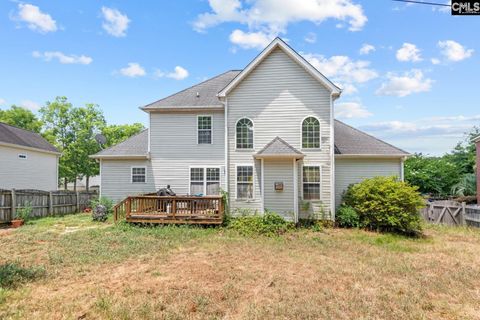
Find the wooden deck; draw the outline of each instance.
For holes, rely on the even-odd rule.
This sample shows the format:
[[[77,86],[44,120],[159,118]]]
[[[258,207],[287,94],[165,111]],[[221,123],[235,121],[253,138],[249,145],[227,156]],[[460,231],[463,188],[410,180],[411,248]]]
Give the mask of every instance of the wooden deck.
[[[114,218],[115,222],[123,220],[133,223],[179,224],[206,224],[217,225],[223,222],[224,209],[222,196],[206,196],[202,197],[190,196],[160,196],[145,195],[141,196],[129,196],[114,207]]]

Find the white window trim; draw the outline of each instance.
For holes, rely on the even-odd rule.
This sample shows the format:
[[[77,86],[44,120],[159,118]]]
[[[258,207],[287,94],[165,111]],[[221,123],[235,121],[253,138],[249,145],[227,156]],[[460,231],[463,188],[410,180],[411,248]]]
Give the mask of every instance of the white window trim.
[[[234,174],[235,180],[235,200],[248,202],[253,201],[256,199],[255,194],[256,190],[255,185],[255,168],[254,164],[250,163],[238,163],[240,164],[235,164],[235,176]],[[248,166],[252,167],[252,198],[239,198],[238,195],[238,186],[237,167]]]
[[[317,116],[312,115],[308,115],[301,120],[300,125],[300,144],[301,150],[316,151],[321,151],[322,149],[322,136],[321,131],[322,128],[320,120]],[[311,118],[309,117],[315,118],[319,123],[319,148],[309,148],[303,147],[303,123],[307,118]]]
[[[312,164],[307,164],[303,163],[301,167],[301,197],[303,201],[322,201],[322,193],[323,189],[322,187],[323,177],[322,179],[323,171],[323,165],[314,163]],[[319,167],[320,180],[319,183],[320,184],[319,189],[319,199],[317,200],[308,199],[304,199],[304,189],[303,168],[305,167]]]
[[[28,159],[28,154],[24,153],[19,153],[17,157],[19,158],[17,159],[26,160]]]
[[[250,118],[246,116],[243,116],[236,120],[234,128],[235,133],[234,150],[242,152],[243,151],[250,152],[255,150],[255,125],[254,121]],[[243,119],[247,119],[251,121],[252,123],[252,135],[253,133],[252,139],[252,143],[253,147],[251,148],[237,148],[237,125],[240,120],[242,120]]]
[[[212,145],[213,143],[213,126],[214,128],[213,121],[213,117],[212,115],[208,115],[204,114],[202,115],[197,115],[196,120],[196,141],[197,145]],[[199,128],[198,124],[199,118],[200,117],[210,117],[211,121],[211,130],[210,128],[211,134],[211,139],[210,143],[199,143],[199,134],[198,136]]]
[[[147,182],[147,167],[145,166],[132,166],[130,167],[131,183],[134,184],[146,184]],[[133,179],[133,169],[136,168],[144,168],[145,170],[145,182],[134,182]]]
[[[203,194],[207,196],[207,168],[211,168],[218,169],[219,171],[219,180],[218,180],[220,188],[221,188],[221,177],[222,173],[221,170],[221,166],[199,166],[193,165],[195,166],[189,166],[188,172],[189,182],[189,194],[192,195],[191,186],[191,169],[194,168],[202,168],[203,170]]]

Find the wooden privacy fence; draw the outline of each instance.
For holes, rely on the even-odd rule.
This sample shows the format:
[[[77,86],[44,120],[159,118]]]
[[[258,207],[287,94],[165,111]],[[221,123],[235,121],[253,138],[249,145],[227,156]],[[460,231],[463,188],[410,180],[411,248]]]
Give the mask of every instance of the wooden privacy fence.
[[[466,225],[480,227],[480,207],[476,206],[466,205],[464,202],[460,203],[453,201],[434,201],[436,202],[427,203],[427,205],[421,212],[422,217],[428,222],[438,224],[459,225],[457,226]]]
[[[90,206],[90,201],[97,197],[97,192],[52,191],[30,190],[31,189],[21,190],[8,190],[0,189],[0,222],[9,222],[16,216],[16,212],[19,208],[23,208],[28,206],[32,207],[32,217],[40,217],[56,215],[60,215],[79,212]]]

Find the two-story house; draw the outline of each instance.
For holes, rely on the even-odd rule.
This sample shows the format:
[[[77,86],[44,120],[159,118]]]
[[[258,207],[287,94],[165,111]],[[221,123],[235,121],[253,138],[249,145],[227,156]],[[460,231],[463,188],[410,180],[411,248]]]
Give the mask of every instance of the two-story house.
[[[101,163],[101,195],[118,201],[129,195],[154,191],[169,185],[178,194],[218,194],[221,189],[229,192],[231,209],[248,209],[259,212],[271,210],[294,220],[314,214],[325,214],[333,218],[334,208],[340,203],[342,193],[350,184],[372,176],[395,175],[403,179],[403,161],[408,153],[334,119],[334,101],[339,98],[342,91],[283,41],[277,38],[264,49],[245,69],[229,71],[141,108],[150,115],[149,129],[111,148],[94,155]]]

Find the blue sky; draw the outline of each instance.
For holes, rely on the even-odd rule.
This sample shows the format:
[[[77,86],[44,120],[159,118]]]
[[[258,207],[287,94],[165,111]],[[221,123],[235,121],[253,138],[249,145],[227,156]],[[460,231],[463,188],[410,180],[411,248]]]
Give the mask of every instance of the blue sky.
[[[337,118],[412,152],[439,154],[449,151],[473,125],[480,125],[480,108],[478,98],[480,66],[478,32],[480,28],[480,17],[452,17],[448,11],[425,5],[408,5],[388,0],[363,1],[355,0],[278,0],[104,1],[67,1],[63,2],[34,0],[26,2],[4,0],[0,4],[0,66],[3,74],[0,80],[0,107],[5,108],[12,104],[22,105],[33,110],[59,95],[67,96],[74,104],[97,103],[103,110],[109,123],[147,122],[147,115],[137,108],[225,71],[244,68],[275,35],[282,37],[322,72],[344,89],[342,96],[336,103]]]

